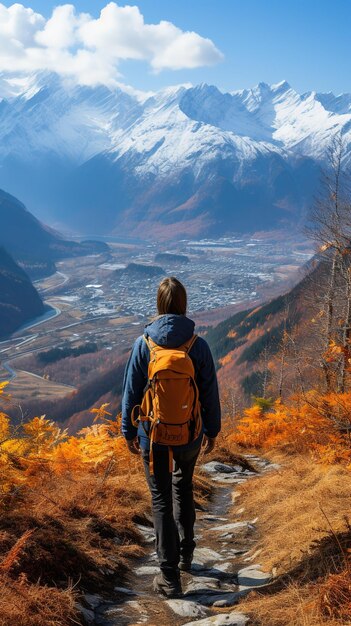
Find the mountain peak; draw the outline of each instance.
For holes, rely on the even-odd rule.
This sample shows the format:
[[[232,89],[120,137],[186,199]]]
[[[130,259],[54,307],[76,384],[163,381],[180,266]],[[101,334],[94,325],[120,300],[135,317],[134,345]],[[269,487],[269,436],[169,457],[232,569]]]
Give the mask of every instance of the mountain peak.
[[[281,91],[286,91],[292,88],[291,87],[291,86],[285,79],[277,83],[270,84],[262,81],[257,84],[252,90],[254,92],[268,92],[266,93]]]
[[[272,91],[285,90],[291,89],[291,85],[284,79],[283,80],[277,83],[271,85],[271,87]]]

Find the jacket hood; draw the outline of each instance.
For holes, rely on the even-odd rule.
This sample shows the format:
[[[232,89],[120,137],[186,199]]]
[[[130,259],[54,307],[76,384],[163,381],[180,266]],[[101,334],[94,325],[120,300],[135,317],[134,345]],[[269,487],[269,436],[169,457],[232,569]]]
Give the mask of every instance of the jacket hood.
[[[180,346],[191,338],[194,333],[195,323],[190,319],[183,315],[170,314],[166,314],[160,316],[150,323],[145,328],[145,334],[151,338],[155,343],[161,346],[166,346],[170,348],[175,348]]]

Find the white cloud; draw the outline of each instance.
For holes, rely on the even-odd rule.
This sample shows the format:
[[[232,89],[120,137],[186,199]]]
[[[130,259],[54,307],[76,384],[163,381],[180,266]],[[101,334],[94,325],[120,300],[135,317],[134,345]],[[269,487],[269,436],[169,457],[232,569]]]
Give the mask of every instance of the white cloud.
[[[0,72],[27,72],[41,70],[55,71],[62,75],[72,77],[82,84],[113,83],[120,75],[118,67],[121,61],[129,59],[146,61],[155,72],[169,69],[174,70],[212,65],[222,60],[223,56],[210,39],[205,38],[194,32],[183,31],[170,22],[162,21],[157,24],[146,24],[138,6],[120,6],[114,2],[110,2],[102,9],[99,17],[95,19],[87,13],[77,13],[73,4],[57,5],[49,19],[18,3],[6,7],[0,3]]]

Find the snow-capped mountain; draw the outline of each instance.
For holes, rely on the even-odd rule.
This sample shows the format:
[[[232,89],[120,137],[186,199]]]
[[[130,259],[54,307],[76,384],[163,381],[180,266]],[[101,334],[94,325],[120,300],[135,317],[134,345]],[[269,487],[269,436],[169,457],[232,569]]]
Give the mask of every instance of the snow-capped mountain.
[[[204,84],[198,86],[182,85],[147,94],[122,86],[117,88],[77,86],[63,81],[56,75],[45,72],[22,79],[0,78],[0,185],[26,202],[30,209],[46,219],[85,233],[119,233],[166,238],[171,237],[267,228],[299,219],[310,202],[316,187],[328,144],[337,131],[342,133],[349,148],[346,159],[351,157],[351,94],[322,94],[310,92],[300,95],[285,81],[272,85],[260,83],[254,88],[224,93],[215,87]]]

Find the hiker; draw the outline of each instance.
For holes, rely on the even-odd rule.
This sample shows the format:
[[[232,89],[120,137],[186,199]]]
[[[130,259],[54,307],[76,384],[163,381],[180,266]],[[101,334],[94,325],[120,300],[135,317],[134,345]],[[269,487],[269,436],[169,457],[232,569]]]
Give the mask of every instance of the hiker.
[[[157,295],[158,316],[146,326],[144,334],[136,340],[125,370],[123,385],[122,410],[122,431],[131,454],[142,454],[146,479],[151,493],[154,525],[156,537],[156,550],[161,571],[153,581],[153,590],[167,597],[179,597],[182,592],[179,570],[190,571],[195,546],[194,535],[195,511],[192,482],[195,465],[201,448],[206,455],[213,450],[221,423],[220,407],[217,380],[213,359],[207,342],[194,334],[195,323],[186,316],[187,296],[184,286],[174,277],[167,277],[160,282]]]

